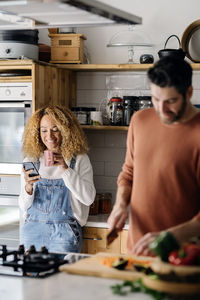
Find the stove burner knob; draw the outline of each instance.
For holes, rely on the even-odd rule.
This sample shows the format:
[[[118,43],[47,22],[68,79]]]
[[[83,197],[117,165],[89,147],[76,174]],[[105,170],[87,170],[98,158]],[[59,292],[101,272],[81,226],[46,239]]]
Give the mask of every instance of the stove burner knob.
[[[48,254],[48,249],[44,246],[42,247],[41,248],[41,252],[45,254]]]
[[[24,254],[25,250],[23,243],[22,245],[19,245],[18,252],[19,250],[19,254]]]
[[[31,245],[29,249],[29,253],[36,253],[36,249],[34,245]]]

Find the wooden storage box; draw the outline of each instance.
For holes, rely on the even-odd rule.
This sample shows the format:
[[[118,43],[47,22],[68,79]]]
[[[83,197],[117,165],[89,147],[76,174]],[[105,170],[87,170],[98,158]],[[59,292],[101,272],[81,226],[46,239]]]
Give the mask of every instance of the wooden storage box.
[[[73,34],[69,33],[71,34],[48,34],[51,39],[51,62],[54,63],[84,63],[84,40],[86,40],[86,38],[81,34]]]

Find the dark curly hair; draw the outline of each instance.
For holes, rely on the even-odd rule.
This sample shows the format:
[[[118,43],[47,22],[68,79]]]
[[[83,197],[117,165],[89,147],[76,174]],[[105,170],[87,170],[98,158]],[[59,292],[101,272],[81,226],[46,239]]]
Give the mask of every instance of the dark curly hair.
[[[155,84],[161,87],[173,87],[181,94],[182,94],[184,98],[189,87],[192,83],[192,69],[189,63],[182,59],[180,59],[169,57],[163,57],[157,62],[156,62],[154,66],[148,70],[148,77],[151,83]]]

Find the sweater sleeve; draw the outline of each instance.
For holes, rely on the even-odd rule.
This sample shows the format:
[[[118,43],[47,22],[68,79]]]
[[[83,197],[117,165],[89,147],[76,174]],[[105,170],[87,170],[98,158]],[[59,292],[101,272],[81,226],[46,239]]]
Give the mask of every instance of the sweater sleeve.
[[[62,175],[63,181],[64,179],[65,184],[70,191],[72,195],[73,199],[75,199],[83,204],[87,206],[89,206],[93,203],[96,193],[96,192],[93,181],[93,172],[91,164],[89,158],[85,153],[84,155],[80,155],[76,157],[76,162],[75,167],[74,169],[68,168]]]
[[[133,177],[134,159],[134,117],[132,117],[131,120],[128,131],[127,140],[127,148],[126,152],[125,161],[122,167],[122,170],[119,175],[117,181],[118,186],[132,186]]]

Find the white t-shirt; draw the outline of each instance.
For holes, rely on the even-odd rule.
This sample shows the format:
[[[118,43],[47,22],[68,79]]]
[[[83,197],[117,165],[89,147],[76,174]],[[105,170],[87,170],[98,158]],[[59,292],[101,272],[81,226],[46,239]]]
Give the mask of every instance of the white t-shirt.
[[[96,191],[94,186],[93,177],[93,172],[91,164],[88,155],[85,154],[76,156],[76,163],[73,170],[69,167],[65,172],[59,166],[45,167],[44,164],[44,158],[43,156],[39,159],[40,163],[39,172],[41,178],[52,179],[58,179],[62,178],[66,186],[70,192],[70,197],[71,205],[74,216],[81,226],[83,226],[86,224],[89,212],[89,207],[93,202],[95,197]],[[25,185],[24,174],[22,171],[21,178],[21,189],[19,197],[19,206],[22,212],[23,217],[25,220],[27,210],[32,204],[34,197],[34,193],[30,196],[25,190]],[[31,159],[25,158],[24,161],[32,161]],[[70,166],[70,161],[66,161],[67,165]]]

